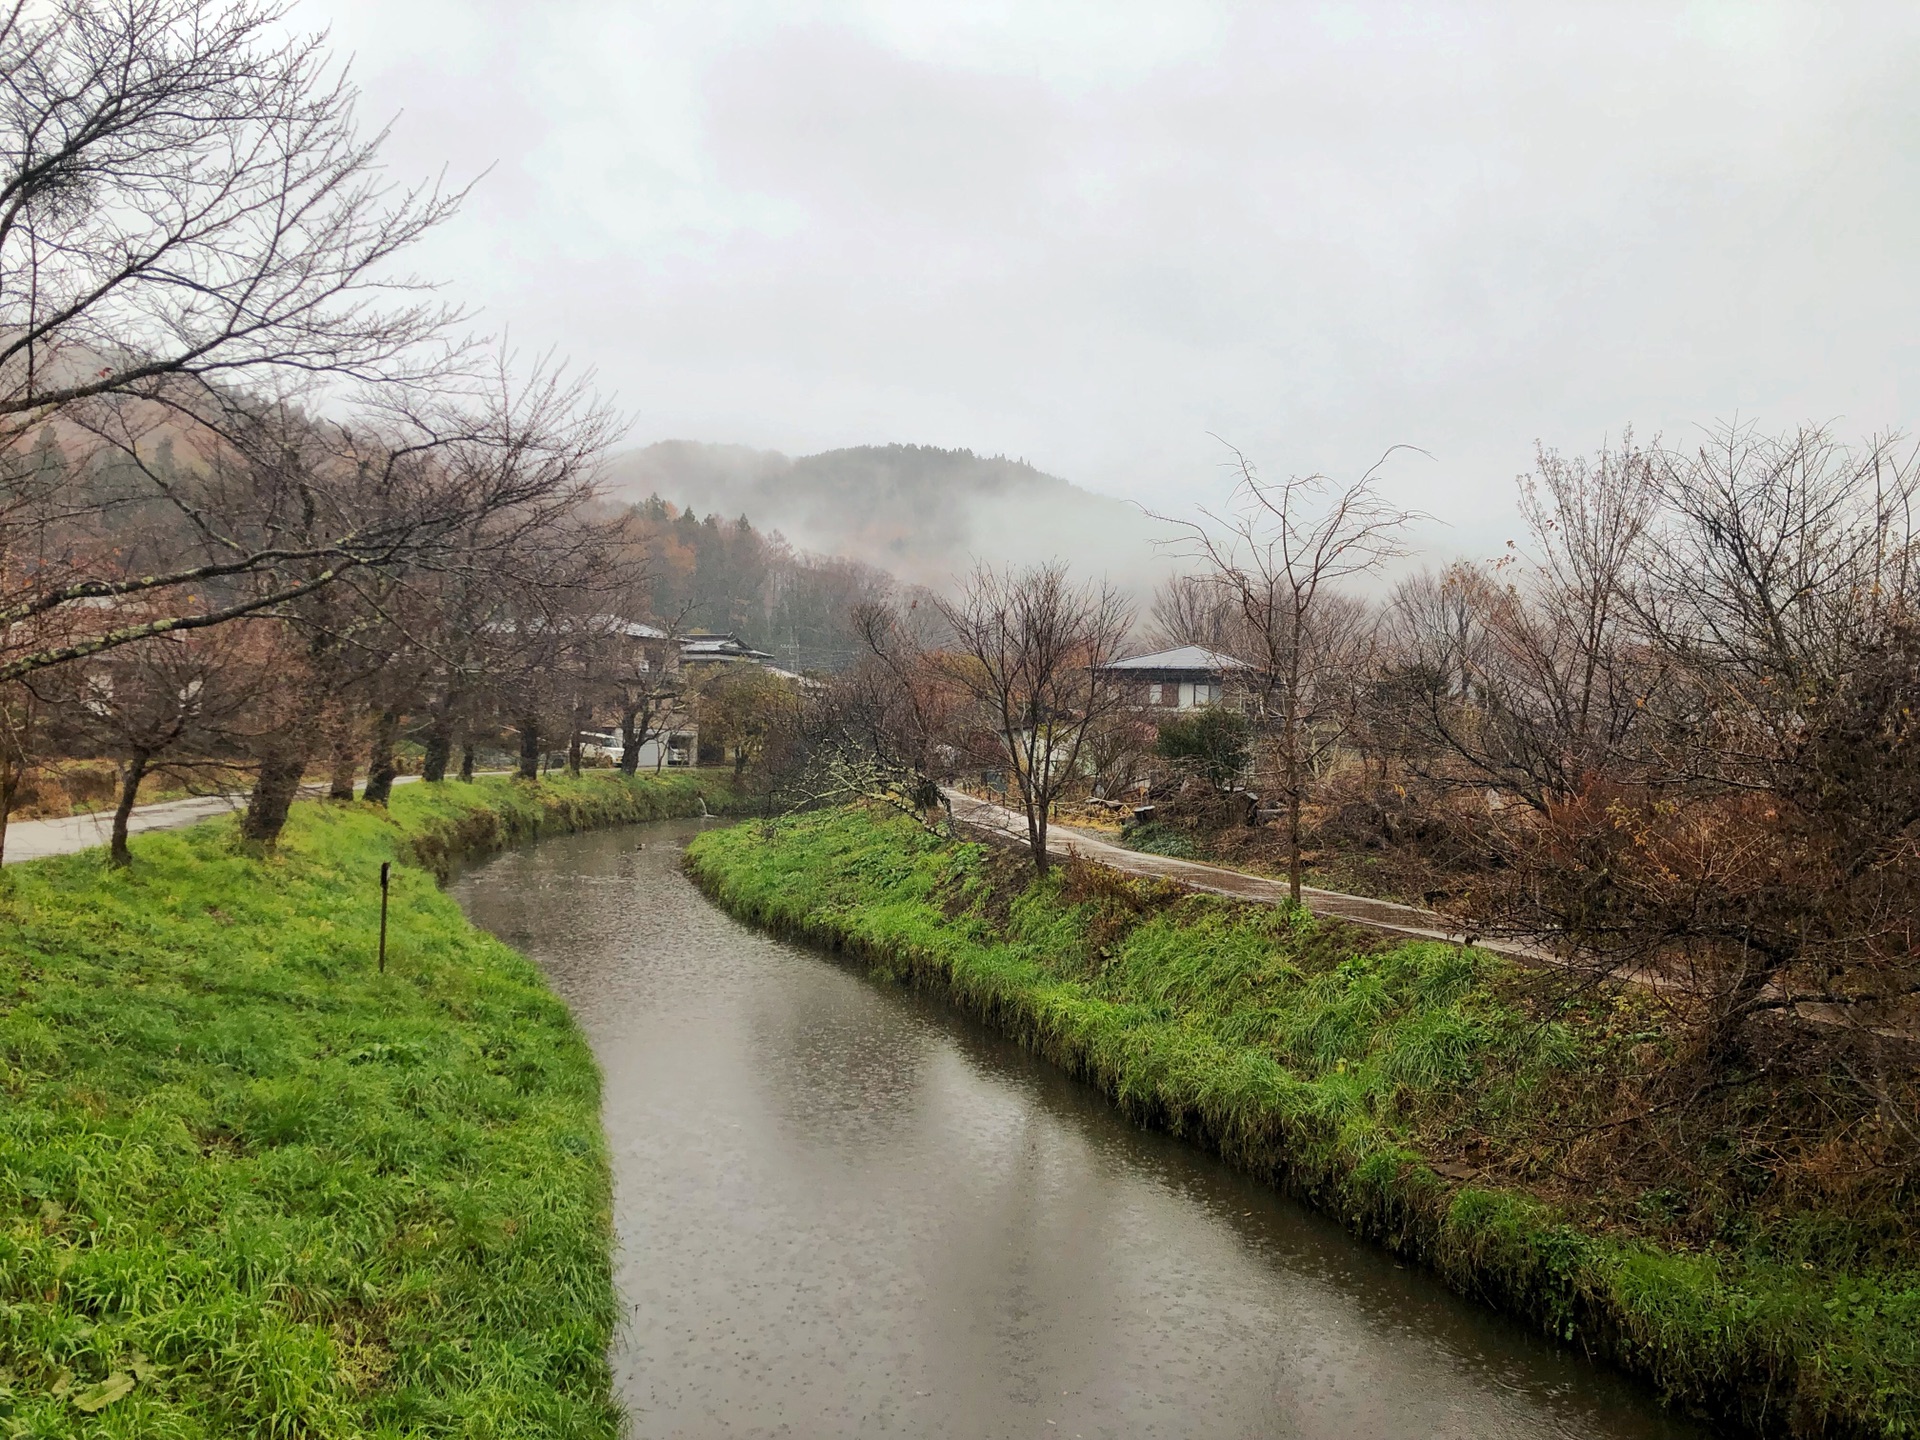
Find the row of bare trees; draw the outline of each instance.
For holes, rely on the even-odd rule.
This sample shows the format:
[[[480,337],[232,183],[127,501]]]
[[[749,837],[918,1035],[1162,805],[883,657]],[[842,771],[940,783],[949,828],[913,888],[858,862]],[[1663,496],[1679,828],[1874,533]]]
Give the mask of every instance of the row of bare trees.
[[[1693,446],[1641,445],[1629,433],[1588,460],[1543,450],[1520,488],[1526,537],[1497,562],[1410,574],[1385,594],[1350,583],[1400,553],[1408,515],[1381,503],[1368,476],[1344,488],[1314,477],[1268,485],[1243,463],[1238,507],[1180,531],[1201,569],[1164,589],[1155,616],[1167,641],[1208,645],[1239,661],[1240,697],[1260,738],[1248,783],[1277,799],[1286,816],[1288,870],[1298,896],[1307,829],[1323,848],[1395,841],[1387,821],[1429,839],[1433,883],[1473,929],[1521,934],[1604,970],[1655,967],[1709,1000],[1703,1044],[1717,1062],[1736,1053],[1751,1023],[1777,1013],[1818,1014],[1865,1032],[1911,1029],[1920,982],[1912,924],[1920,783],[1907,733],[1920,687],[1914,453],[1888,436],[1848,445],[1818,426],[1776,434],[1728,424]],[[1381,818],[1379,833],[1328,824],[1341,797]]]
[[[0,12],[0,834],[37,756],[110,756],[120,765],[113,855],[124,861],[126,816],[151,771],[213,772],[209,785],[255,775],[243,833],[271,844],[302,781],[318,767],[347,795],[364,765],[369,799],[385,799],[403,735],[422,737],[428,778],[471,772],[476,743],[516,730],[526,771],[559,736],[577,765],[584,718],[614,707],[629,735],[628,762],[669,717],[678,685],[660,626],[646,630],[641,548],[628,523],[596,503],[591,476],[617,425],[582,382],[548,361],[526,369],[464,332],[464,317],[407,267],[408,252],[459,208],[462,189],[393,186],[381,169],[382,134],[359,130],[353,89],[320,38],[293,33],[277,0],[56,0]]]
[[[1587,463],[1544,454],[1527,496],[1531,544],[1505,573],[1459,569],[1406,582],[1395,598],[1391,658],[1399,695],[1412,702],[1401,757],[1407,775],[1441,801],[1476,792],[1495,798],[1494,814],[1471,804],[1490,864],[1467,899],[1489,924],[1559,936],[1570,949],[1608,961],[1675,969],[1711,1003],[1706,1045],[1715,1058],[1735,1054],[1750,1023],[1773,1012],[1814,1010],[1866,1031],[1910,1027],[1919,978],[1912,925],[1920,787],[1908,735],[1919,690],[1913,455],[1886,438],[1848,446],[1817,427],[1774,436],[1731,425],[1686,451],[1624,441]]]
[[[1381,498],[1377,469],[1346,485],[1313,476],[1269,482],[1236,456],[1239,487],[1231,508],[1168,529],[1194,570],[1161,588],[1142,648],[1195,644],[1225,656],[1235,735],[1248,734],[1245,769],[1224,779],[1279,820],[1279,849],[1296,898],[1309,867],[1357,851],[1394,851],[1468,930],[1517,935],[1558,950],[1572,984],[1626,974],[1659,977],[1696,1001],[1690,1058],[1703,1087],[1759,1073],[1766,1036],[1816,1036],[1868,1093],[1912,1089],[1896,1052],[1920,1023],[1920,769],[1912,734],[1920,706],[1920,610],[1913,505],[1920,474],[1912,451],[1885,437],[1848,445],[1818,426],[1774,434],[1730,424],[1687,446],[1640,443],[1629,433],[1588,459],[1542,450],[1519,495],[1527,534],[1497,561],[1383,577],[1416,517]],[[1025,820],[1036,869],[1046,873],[1048,823],[1061,799],[1097,785],[1118,751],[1153,743],[1153,728],[1104,669],[1128,641],[1130,617],[1112,593],[1048,566],[1016,574],[979,571],[929,613],[873,606],[860,620],[870,657],[813,704],[786,757],[790,797],[802,801],[877,795],[937,823],[942,779],[996,769]]]

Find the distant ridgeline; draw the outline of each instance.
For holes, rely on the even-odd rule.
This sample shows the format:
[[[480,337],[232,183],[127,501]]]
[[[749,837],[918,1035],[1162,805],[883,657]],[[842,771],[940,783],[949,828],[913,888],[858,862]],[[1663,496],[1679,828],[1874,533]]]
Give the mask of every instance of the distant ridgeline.
[[[1093,494],[1020,460],[914,445],[861,446],[796,458],[746,447],[668,440],[616,458],[610,468],[611,487],[630,502],[654,495],[672,497],[700,515],[747,516],[766,533],[776,532],[808,552],[849,556],[912,583],[942,590],[981,559],[1004,564],[1063,559],[1084,575],[1102,574],[1135,590],[1152,564],[1149,541],[1159,528],[1122,501]]]
[[[693,508],[679,509],[656,494],[631,507],[634,534],[644,550],[653,614],[667,620],[680,615],[682,627],[738,634],[757,648],[770,652],[781,667],[802,671],[837,670],[855,658],[856,646],[848,625],[850,613],[861,601],[885,598],[900,589],[889,574],[858,561],[801,554],[778,535],[764,535],[743,515],[729,521],[711,512],[702,520]]]

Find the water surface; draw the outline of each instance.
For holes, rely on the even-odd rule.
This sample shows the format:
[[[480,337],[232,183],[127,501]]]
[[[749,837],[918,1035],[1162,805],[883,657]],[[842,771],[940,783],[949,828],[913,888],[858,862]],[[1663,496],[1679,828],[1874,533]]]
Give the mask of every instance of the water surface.
[[[604,1116],[616,1182],[617,1284],[628,1315],[612,1360],[637,1436],[1322,1437],[1548,1437],[1672,1440],[1702,1433],[1664,1414],[1641,1388],[1525,1332],[1189,1146],[1130,1126],[1093,1093],[930,998],[872,982],[828,958],[751,932],[712,907],[678,870],[695,822],[673,822],[543,841],[467,872],[452,888],[473,919],[537,959],[580,1019],[605,1074]]]

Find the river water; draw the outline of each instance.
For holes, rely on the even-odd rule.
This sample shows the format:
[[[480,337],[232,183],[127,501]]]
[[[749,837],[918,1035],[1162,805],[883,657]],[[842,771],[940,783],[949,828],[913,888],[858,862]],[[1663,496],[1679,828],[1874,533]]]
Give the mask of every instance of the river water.
[[[756,934],[715,909],[680,873],[680,854],[698,823],[673,822],[543,841],[465,872],[452,889],[473,919],[534,958],[573,1008],[599,1059],[616,1189],[617,1283],[627,1317],[612,1359],[636,1437],[778,1436],[1131,1437],[1564,1437],[1674,1440],[1703,1433],[1664,1414],[1641,1389],[1483,1310],[1193,1148],[1127,1124],[1095,1094],[934,1000],[873,982],[824,956]]]

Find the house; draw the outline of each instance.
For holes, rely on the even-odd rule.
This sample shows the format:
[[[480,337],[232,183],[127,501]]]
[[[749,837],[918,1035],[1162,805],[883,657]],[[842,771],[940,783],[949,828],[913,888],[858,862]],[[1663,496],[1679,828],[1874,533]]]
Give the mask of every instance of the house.
[[[621,693],[603,699],[594,707],[601,724],[619,717],[623,706],[637,706],[645,733],[635,761],[640,770],[703,764],[698,695],[703,681],[735,664],[755,665],[797,686],[810,689],[819,683],[771,665],[773,656],[750,646],[736,635],[699,631],[682,634],[649,623],[611,614],[597,614],[570,627],[593,652],[597,675]],[[625,752],[617,726],[581,731],[582,755],[619,763]],[[549,622],[536,618],[529,627],[542,629]],[[506,630],[512,622],[495,622],[495,628]]]
[[[635,672],[659,672],[663,691],[682,694],[681,673],[692,672],[696,693],[699,676],[710,676],[725,667],[743,663],[761,666],[774,674],[803,686],[815,683],[772,666],[772,654],[755,649],[736,634],[697,631],[676,635],[644,622],[619,621],[612,628],[634,652],[630,664]],[[687,766],[696,763],[702,748],[696,698],[690,705],[674,702],[664,733],[647,738],[639,747],[638,765],[644,769]],[[617,739],[608,749],[612,758],[620,758]]]
[[[678,639],[682,664],[733,663],[743,661],[765,664],[774,658],[771,654],[754,649],[734,634],[717,634],[700,631],[684,635]]]
[[[675,638],[669,631],[647,623],[615,617],[602,617],[600,622],[625,652],[623,668],[636,699],[655,711],[650,732],[638,747],[637,768],[644,770],[693,765],[698,743],[697,725],[680,699],[679,671],[684,662],[684,638]],[[603,744],[603,752],[617,764],[625,752],[617,733],[610,734]]]
[[[1229,682],[1251,670],[1245,662],[1215,651],[1191,645],[1120,660],[1101,668],[1104,676],[1122,687],[1129,704],[1142,711],[1190,711],[1222,700]]]

